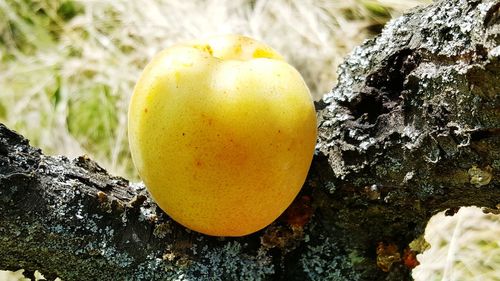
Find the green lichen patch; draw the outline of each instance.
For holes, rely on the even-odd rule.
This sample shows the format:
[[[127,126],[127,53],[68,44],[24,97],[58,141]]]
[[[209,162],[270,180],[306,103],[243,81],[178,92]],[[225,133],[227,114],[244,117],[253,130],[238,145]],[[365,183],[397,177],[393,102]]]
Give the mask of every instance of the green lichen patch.
[[[470,183],[475,186],[480,187],[489,184],[493,177],[492,172],[492,168],[489,166],[487,166],[482,169],[474,165],[468,171],[468,173],[470,177]]]

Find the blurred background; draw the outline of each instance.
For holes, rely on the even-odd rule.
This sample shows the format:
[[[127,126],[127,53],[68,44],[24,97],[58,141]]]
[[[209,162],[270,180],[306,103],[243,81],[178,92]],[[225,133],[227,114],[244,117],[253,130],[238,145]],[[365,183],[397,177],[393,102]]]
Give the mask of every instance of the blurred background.
[[[129,156],[127,137],[127,113],[128,101],[140,72],[156,52],[177,42],[190,39],[230,33],[239,33],[253,37],[269,44],[285,56],[304,76],[316,100],[335,85],[337,67],[345,55],[364,40],[378,34],[386,22],[414,6],[428,4],[429,0],[243,0],[144,0],[138,1],[112,0],[92,1],[42,0],[0,0],[0,121],[30,139],[32,144],[42,148],[45,154],[62,154],[72,158],[86,153],[111,172],[134,181],[139,180]],[[418,256],[422,264],[414,270],[415,280],[500,280],[500,217],[483,215],[479,209],[466,208],[453,217],[435,216],[427,227],[426,238],[432,246],[425,254]],[[0,280],[19,280],[20,273],[0,272]]]

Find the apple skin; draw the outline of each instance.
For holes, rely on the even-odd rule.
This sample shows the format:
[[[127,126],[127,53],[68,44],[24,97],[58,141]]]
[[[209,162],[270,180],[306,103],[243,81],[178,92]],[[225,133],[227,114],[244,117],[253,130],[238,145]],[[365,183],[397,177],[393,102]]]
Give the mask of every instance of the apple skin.
[[[317,133],[316,115],[311,95],[301,75],[275,51],[266,45],[245,36],[231,35],[190,42],[174,46],[158,53],[146,67],[137,83],[129,106],[128,127],[130,148],[134,163],[148,190],[159,207],[176,221],[188,228],[205,234],[217,236],[242,236],[258,231],[273,222],[291,203],[303,185],[313,156]]]

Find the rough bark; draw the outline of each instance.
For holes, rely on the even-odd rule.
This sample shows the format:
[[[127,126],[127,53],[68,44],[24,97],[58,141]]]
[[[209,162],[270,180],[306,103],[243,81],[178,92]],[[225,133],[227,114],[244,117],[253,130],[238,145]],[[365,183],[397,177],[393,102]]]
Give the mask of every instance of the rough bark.
[[[414,10],[388,24],[380,36],[358,47],[340,67],[339,84],[318,104],[319,136],[317,150],[307,182],[294,204],[272,225],[255,234],[239,238],[216,238],[194,233],[175,223],[152,202],[144,187],[110,175],[86,156],[72,160],[62,157],[45,156],[19,135],[0,125],[0,269],[40,270],[49,280],[58,276],[65,280],[406,280],[411,280],[411,269],[415,264],[414,253],[425,248],[420,238],[429,217],[445,209],[451,215],[462,206],[480,206],[497,213],[500,200],[500,185],[498,175],[500,168],[500,26],[498,1],[453,1],[438,1],[427,7]]]

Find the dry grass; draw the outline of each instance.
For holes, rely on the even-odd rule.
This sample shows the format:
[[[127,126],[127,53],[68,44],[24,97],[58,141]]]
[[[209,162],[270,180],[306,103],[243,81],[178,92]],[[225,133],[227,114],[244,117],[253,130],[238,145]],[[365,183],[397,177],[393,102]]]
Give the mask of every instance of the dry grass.
[[[432,247],[417,257],[422,264],[413,270],[413,275],[417,281],[446,280],[444,281],[460,280],[469,281],[500,280],[500,215],[486,215],[478,208],[462,208],[454,217],[447,217],[442,213],[434,216],[430,221],[427,227],[425,237]]]
[[[158,51],[182,40],[228,33],[242,33],[262,40],[279,50],[305,77],[315,97],[319,98],[332,87],[336,78],[335,71],[343,56],[393,15],[424,1],[372,1],[362,0],[338,1],[316,0],[294,1],[280,0],[276,1],[224,0],[196,1],[177,0],[161,1],[154,0],[132,1],[82,1],[78,2],[42,0],[34,1],[0,1],[0,24],[0,86],[2,90],[0,104],[0,120],[23,133],[47,153],[75,156],[85,153],[89,154],[113,173],[136,178],[128,152],[126,133],[126,114],[129,97],[136,79],[148,60]]]
[[[315,97],[319,98],[334,85],[336,78],[336,67],[350,50],[378,30],[389,19],[418,4],[429,2],[428,0],[347,0],[343,1],[311,0],[296,1],[286,0],[187,0],[97,1],[5,0],[0,2],[0,56],[0,121],[24,134],[47,153],[74,156],[87,153],[112,172],[133,179],[137,178],[129,156],[126,134],[126,114],[129,97],[136,79],[147,61],[159,50],[182,40],[219,34],[240,33],[254,37],[266,42],[282,53],[303,74]],[[451,219],[436,217],[429,224],[427,236],[433,247],[421,257],[422,264],[415,272],[416,280],[494,280],[500,261],[498,257],[500,228],[497,217],[485,216],[466,210]],[[4,276],[0,274],[0,280],[6,280]]]

